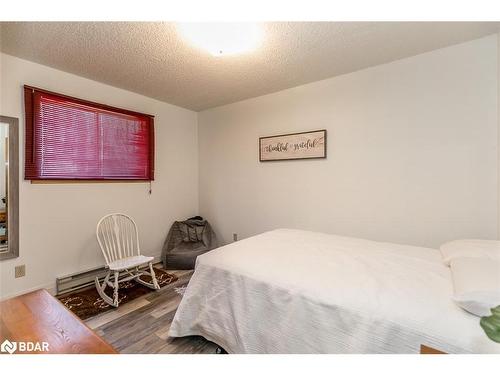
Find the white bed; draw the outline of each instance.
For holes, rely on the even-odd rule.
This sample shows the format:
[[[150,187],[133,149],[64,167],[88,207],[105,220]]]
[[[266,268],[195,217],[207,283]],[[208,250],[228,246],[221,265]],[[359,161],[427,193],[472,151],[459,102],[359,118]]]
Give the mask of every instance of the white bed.
[[[452,285],[450,271],[442,262],[439,251],[434,249],[384,243],[299,230],[279,229],[230,244],[198,257],[196,269],[172,323],[169,333],[171,337],[200,335],[216,343],[231,353],[419,353],[421,343],[449,353],[500,353],[500,345],[489,340],[479,326],[479,319],[456,306],[452,300]]]

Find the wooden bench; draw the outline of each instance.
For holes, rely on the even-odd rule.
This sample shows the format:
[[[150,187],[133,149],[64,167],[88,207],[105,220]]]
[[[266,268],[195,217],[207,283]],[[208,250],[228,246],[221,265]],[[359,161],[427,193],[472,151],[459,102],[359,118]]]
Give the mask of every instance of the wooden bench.
[[[45,290],[42,289],[0,302],[0,345],[7,340],[14,344],[7,343],[11,351],[15,348],[14,353],[27,353],[92,354],[116,354],[115,349],[84,324],[81,320]],[[6,353],[6,347],[1,347],[4,349],[2,354]]]

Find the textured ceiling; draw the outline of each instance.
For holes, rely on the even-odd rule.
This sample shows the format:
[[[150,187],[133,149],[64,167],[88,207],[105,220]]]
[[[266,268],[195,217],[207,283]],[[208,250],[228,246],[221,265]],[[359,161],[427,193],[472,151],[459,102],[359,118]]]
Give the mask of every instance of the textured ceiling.
[[[252,53],[235,56],[214,57],[193,47],[179,36],[174,23],[156,23],[108,22],[98,23],[76,22],[4,23],[0,26],[1,50],[6,53],[138,93],[196,111],[226,104],[346,73],[495,33],[499,30],[499,23],[463,22],[456,23],[380,22],[336,22],[264,23],[264,43]]]

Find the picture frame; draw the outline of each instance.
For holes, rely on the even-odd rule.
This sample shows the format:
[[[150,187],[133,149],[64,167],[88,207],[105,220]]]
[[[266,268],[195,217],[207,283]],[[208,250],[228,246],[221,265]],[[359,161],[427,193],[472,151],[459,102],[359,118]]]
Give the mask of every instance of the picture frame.
[[[327,133],[326,129],[317,130],[277,135],[260,137],[259,140],[259,162],[294,160],[315,159],[325,159],[327,156]]]

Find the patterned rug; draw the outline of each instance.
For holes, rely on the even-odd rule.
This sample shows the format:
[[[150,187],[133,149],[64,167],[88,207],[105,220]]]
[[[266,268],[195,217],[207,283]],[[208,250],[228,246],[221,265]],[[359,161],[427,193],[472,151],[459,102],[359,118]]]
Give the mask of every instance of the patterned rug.
[[[115,308],[107,304],[99,295],[95,286],[94,286],[61,295],[57,297],[63,304],[81,319],[84,320],[104,312]],[[153,292],[153,290],[132,280],[120,284],[119,293],[119,306],[146,294]],[[169,273],[164,270],[155,268],[155,274],[160,287],[163,287],[174,282],[178,279],[175,275]],[[147,282],[151,282],[151,277],[147,275],[142,275],[141,279]],[[105,290],[106,294],[112,296],[113,290],[108,285]]]

